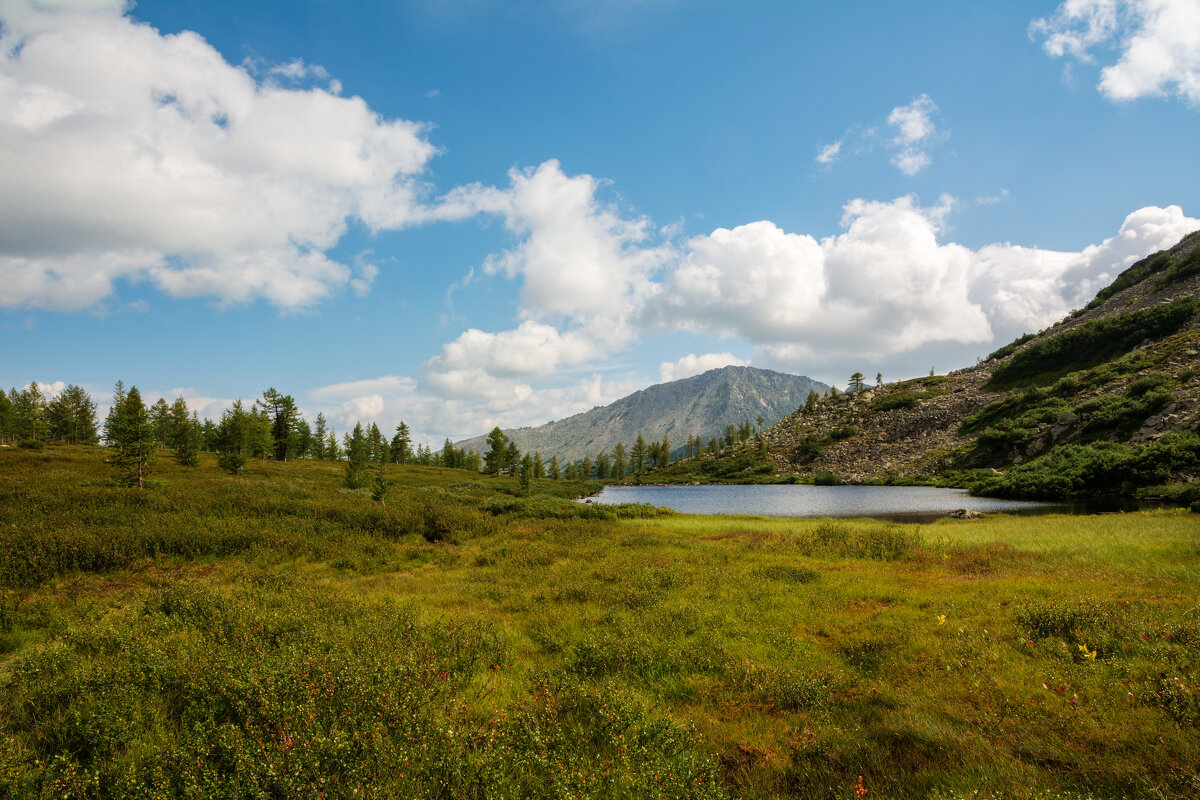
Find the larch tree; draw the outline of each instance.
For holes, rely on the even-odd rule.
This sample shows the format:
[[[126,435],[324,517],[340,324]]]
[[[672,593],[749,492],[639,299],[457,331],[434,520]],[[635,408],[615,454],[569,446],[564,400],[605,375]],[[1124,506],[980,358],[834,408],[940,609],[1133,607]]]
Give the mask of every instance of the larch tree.
[[[293,397],[282,393],[272,387],[264,392],[262,398],[256,401],[256,407],[261,409],[270,419],[270,430],[273,457],[279,461],[286,461],[289,456],[294,454],[296,449],[295,426],[301,415]]]
[[[328,425],[327,420],[323,413],[318,413],[315,422],[315,426],[312,431],[312,444],[311,449],[313,457],[319,460],[326,459],[326,442],[328,434]]]
[[[488,434],[486,438],[488,449],[484,456],[486,473],[496,475],[500,474],[505,465],[505,456],[508,443],[508,438],[497,425]]]
[[[218,454],[218,466],[234,475],[241,474],[252,451],[253,425],[252,415],[246,412],[242,402],[239,398],[223,414],[214,434],[215,449]]]
[[[409,427],[402,420],[398,425],[394,436],[391,442],[391,458],[394,463],[405,464],[412,458],[411,438]]]
[[[143,489],[145,477],[155,463],[155,452],[157,448],[156,434],[138,389],[134,385],[123,395],[120,407],[115,407],[110,442],[114,449],[107,461],[122,471],[121,480],[128,485]]]
[[[155,433],[156,445],[159,449],[168,448],[171,430],[171,421],[170,408],[164,397],[160,397],[149,409],[150,421]]]
[[[366,481],[364,471],[369,461],[369,443],[366,435],[363,430],[361,423],[357,423],[348,439],[346,448],[347,462],[343,483],[347,488],[356,489],[363,487]]]
[[[643,471],[645,467],[645,461],[647,454],[646,442],[640,433],[636,439],[632,449],[630,458],[631,462],[631,470],[635,473],[640,475]]]
[[[614,448],[613,455],[613,459],[612,478],[617,479],[623,478],[628,469],[627,456],[626,449],[623,443],[617,443]]]
[[[71,444],[94,444],[98,443],[96,405],[88,393],[77,385],[68,385],[47,407],[51,439]]]

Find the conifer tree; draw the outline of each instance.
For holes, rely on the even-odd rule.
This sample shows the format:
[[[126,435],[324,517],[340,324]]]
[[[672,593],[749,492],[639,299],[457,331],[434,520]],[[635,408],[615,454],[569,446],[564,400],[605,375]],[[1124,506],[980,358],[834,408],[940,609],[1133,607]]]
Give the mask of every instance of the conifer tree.
[[[601,480],[610,478],[611,466],[607,454],[601,452],[597,457],[595,463],[596,477]]]
[[[41,389],[36,382],[32,382],[25,390],[18,393],[14,391],[11,398],[14,418],[15,438],[22,439],[29,439],[45,442],[49,436],[49,425],[47,417],[47,405]]]
[[[555,481],[559,481],[563,478],[557,456],[555,454],[551,459],[549,467],[549,477]]]
[[[12,428],[14,419],[12,403],[7,394],[0,390],[0,444],[13,438]]]
[[[252,455],[265,461],[273,457],[275,452],[275,445],[272,433],[272,421],[267,412],[256,405],[251,408],[248,417],[251,437],[250,442]]]
[[[386,479],[386,467],[390,460],[390,449],[386,440],[381,437],[381,446],[374,461],[375,467],[375,472],[371,495],[372,499],[386,506],[386,495],[391,482]]]
[[[513,441],[510,440],[505,450],[503,468],[510,474],[515,475],[519,467],[521,456],[521,452]]]
[[[534,468],[534,479],[540,479],[545,478],[545,465],[541,456],[540,451],[535,451],[533,456]]]
[[[864,375],[860,371],[856,371],[850,376],[849,383],[849,389],[853,391],[858,391],[864,389]]]
[[[591,480],[592,476],[593,464],[589,456],[585,456],[580,466],[580,476],[582,480]]]
[[[505,465],[505,459],[508,442],[508,438],[497,425],[489,433],[486,438],[489,450],[484,454],[485,472],[494,475],[499,475]]]
[[[50,435],[52,439],[70,444],[96,444],[98,440],[96,416],[96,405],[87,392],[77,385],[68,385],[47,407]],[[4,394],[0,392],[0,399]]]
[[[154,432],[157,448],[162,449],[169,446],[171,427],[171,419],[170,408],[164,398],[160,397],[149,409],[149,416]]]
[[[154,453],[157,447],[155,431],[135,385],[126,393],[122,392],[122,401],[119,407],[114,407],[113,424],[110,439],[114,450],[107,461],[122,471],[121,480],[129,485],[143,488],[145,477],[155,463]]]
[[[255,407],[260,408],[265,416],[270,420],[269,431],[271,442],[271,454],[277,461],[286,461],[289,456],[295,453],[296,447],[295,435],[296,431],[295,426],[301,415],[293,397],[282,393],[272,387],[264,392],[262,398],[256,401]]]
[[[671,460],[671,444],[666,434],[665,433],[660,444],[660,465],[663,466],[670,464]]]
[[[530,492],[534,469],[534,459],[527,452],[521,460],[519,466],[519,475],[520,485],[523,491]]]
[[[631,452],[631,468],[633,472],[639,475],[643,472],[647,452],[646,443],[642,435],[638,434]]]
[[[391,456],[394,463],[405,464],[412,458],[411,438],[409,429],[405,422],[401,421],[396,428],[396,432],[391,442]]]
[[[628,467],[626,460],[627,456],[625,447],[623,443],[617,443],[614,448],[613,457],[612,478],[617,479],[624,477]]]
[[[172,449],[174,457],[179,464],[186,466],[197,466],[199,462],[199,454],[202,432],[196,413],[189,414],[186,402],[180,395],[170,407],[170,424],[168,438],[168,444]]]
[[[326,451],[328,431],[327,426],[327,421],[323,413],[318,413],[315,422],[315,426],[312,432],[313,441],[312,450],[313,455],[316,459],[321,460],[327,458]]]
[[[239,398],[227,409],[223,412],[221,420],[214,433],[215,450],[218,454],[218,466],[234,475],[240,475],[246,464],[249,456],[252,452],[252,441],[254,437],[252,415],[246,412],[242,402]]]
[[[356,423],[352,433],[349,437],[346,449],[347,461],[343,483],[347,488],[358,489],[365,485],[364,471],[369,461],[369,443],[360,423]]]

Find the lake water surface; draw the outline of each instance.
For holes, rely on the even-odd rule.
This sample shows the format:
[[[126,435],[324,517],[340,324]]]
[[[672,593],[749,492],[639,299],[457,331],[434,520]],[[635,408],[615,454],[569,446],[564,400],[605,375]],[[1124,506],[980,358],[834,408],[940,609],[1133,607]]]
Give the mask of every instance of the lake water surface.
[[[693,514],[746,514],[786,517],[872,517],[912,522],[928,522],[944,516],[951,511],[964,508],[986,513],[1034,514],[1047,513],[1093,513],[1099,509],[1069,502],[1018,501],[970,496],[965,490],[925,487],[881,486],[821,486],[790,484],[780,485],[622,486],[604,488],[599,495],[589,498],[593,502],[610,504],[631,503],[647,503]]]

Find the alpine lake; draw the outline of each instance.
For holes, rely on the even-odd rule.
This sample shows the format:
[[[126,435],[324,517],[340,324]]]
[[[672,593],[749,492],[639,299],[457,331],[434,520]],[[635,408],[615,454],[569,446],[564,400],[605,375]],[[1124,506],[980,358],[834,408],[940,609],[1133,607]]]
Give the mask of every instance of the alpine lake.
[[[749,515],[775,517],[863,517],[913,523],[929,523],[959,509],[988,514],[999,513],[1015,515],[1057,514],[1091,514],[1138,510],[1149,504],[1126,498],[1098,500],[1057,501],[1053,502],[1003,499],[972,496],[966,490],[934,487],[890,486],[779,484],[775,485],[671,485],[609,486],[583,502],[607,504],[641,503],[670,508],[683,513],[707,515]]]

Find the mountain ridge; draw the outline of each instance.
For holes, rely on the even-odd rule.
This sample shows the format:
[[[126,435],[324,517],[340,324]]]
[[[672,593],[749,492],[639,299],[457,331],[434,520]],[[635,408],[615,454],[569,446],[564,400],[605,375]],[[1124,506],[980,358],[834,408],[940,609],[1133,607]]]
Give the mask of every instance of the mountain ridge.
[[[546,459],[556,455],[564,465],[601,452],[608,453],[620,442],[629,448],[639,434],[651,443],[669,437],[673,451],[684,445],[689,435],[700,437],[705,441],[722,436],[727,425],[737,425],[746,419],[754,424],[761,415],[765,426],[773,423],[803,404],[810,390],[820,394],[830,387],[811,378],[751,367],[727,366],[682,379],[652,385],[605,405],[539,426],[504,430],[505,434],[524,452],[539,452]],[[487,448],[484,434],[457,442],[456,446],[471,451],[484,452]]]

